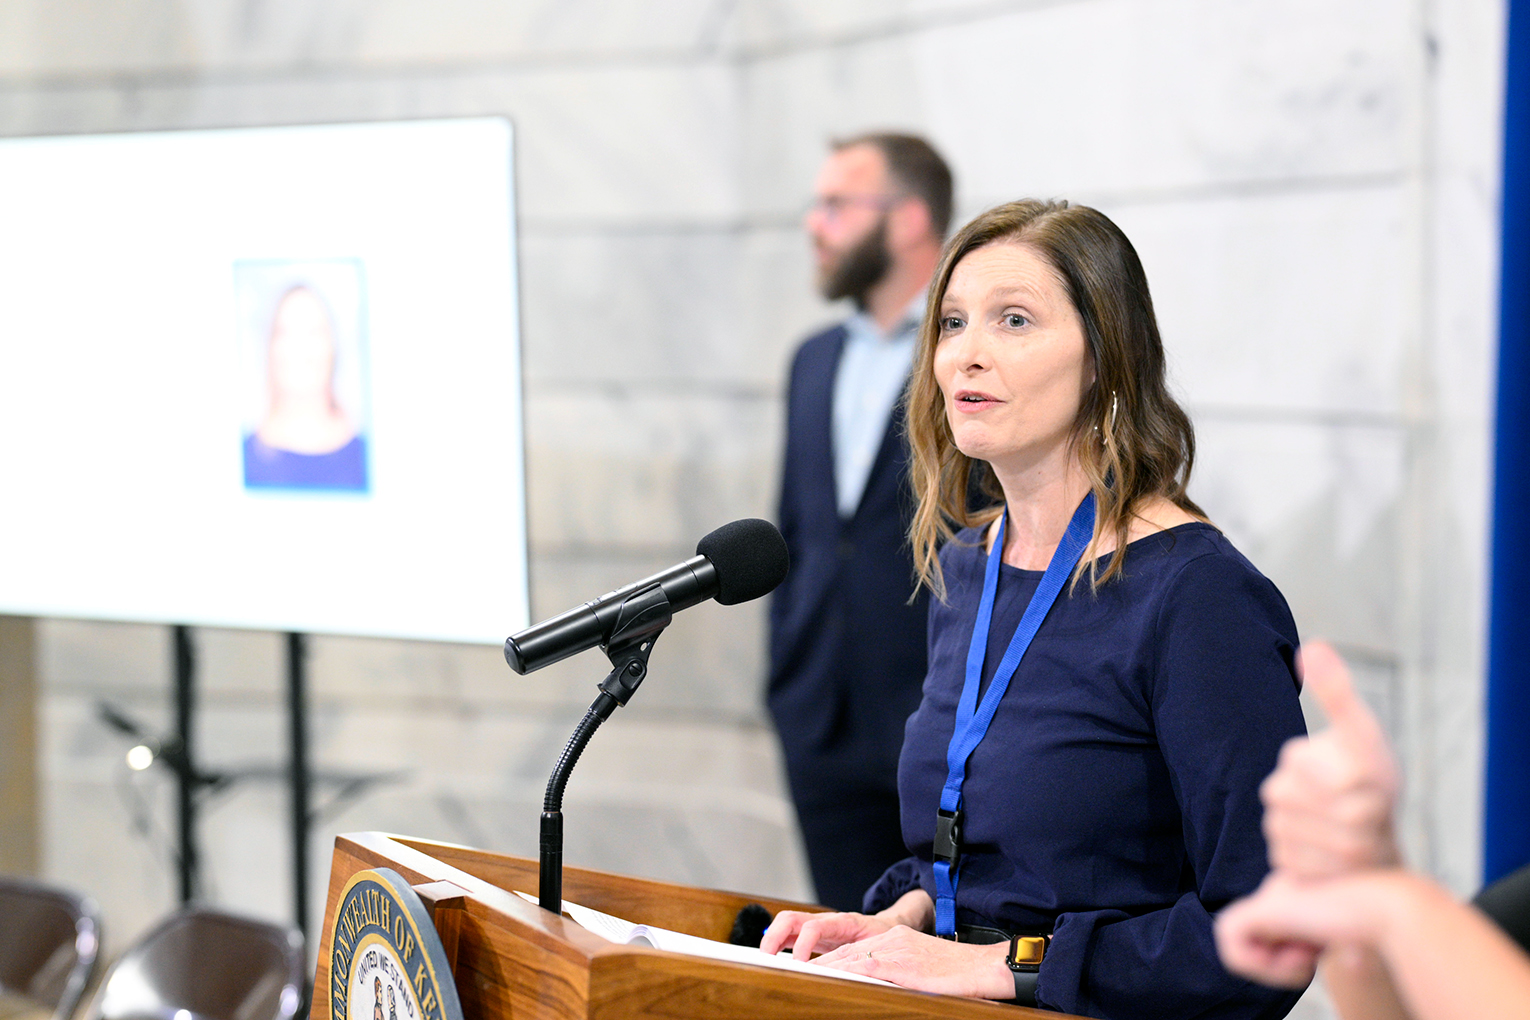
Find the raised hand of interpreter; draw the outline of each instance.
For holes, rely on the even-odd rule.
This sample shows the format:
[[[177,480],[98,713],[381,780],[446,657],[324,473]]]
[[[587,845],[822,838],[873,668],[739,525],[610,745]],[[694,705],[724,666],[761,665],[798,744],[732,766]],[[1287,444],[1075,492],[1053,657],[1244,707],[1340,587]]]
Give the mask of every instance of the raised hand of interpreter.
[[[1277,871],[1270,874],[1255,893],[1223,909],[1216,919],[1215,932],[1220,958],[1229,971],[1274,987],[1303,988],[1313,978],[1320,955],[1333,943],[1371,947],[1377,940],[1389,907],[1387,889],[1401,872],[1380,871],[1322,882],[1300,881]]]
[[[1273,872],[1255,894],[1222,910],[1214,928],[1221,959],[1230,971],[1267,984],[1299,988],[1311,975],[1314,950],[1326,947],[1325,975],[1340,1016],[1348,1020],[1521,1020],[1530,1014],[1530,959],[1490,920],[1429,879],[1398,868],[1369,870],[1323,881],[1299,881]]]
[[[1367,868],[1393,866],[1401,862],[1392,824],[1399,785],[1397,768],[1378,722],[1353,689],[1347,668],[1335,650],[1324,642],[1309,642],[1298,653],[1303,680],[1331,721],[1328,729],[1318,735],[1290,740],[1282,749],[1276,770],[1263,782],[1260,792],[1265,808],[1263,823],[1271,867],[1292,877],[1307,880],[1328,878]]]

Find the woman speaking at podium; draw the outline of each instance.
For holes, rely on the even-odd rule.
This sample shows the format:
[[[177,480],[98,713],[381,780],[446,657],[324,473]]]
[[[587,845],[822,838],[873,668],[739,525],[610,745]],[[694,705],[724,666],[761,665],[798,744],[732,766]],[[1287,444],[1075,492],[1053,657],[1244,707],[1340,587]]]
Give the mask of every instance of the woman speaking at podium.
[[[1285,739],[1304,733],[1293,661],[1298,635],[1283,596],[1211,525],[1185,492],[1195,445],[1189,419],[1167,391],[1163,348],[1142,266],[1128,239],[1105,215],[1086,207],[1023,200],[983,213],[951,239],[935,278],[907,399],[913,487],[920,501],[910,534],[921,582],[930,587],[929,666],[921,705],[908,722],[899,771],[903,834],[912,856],[892,867],[866,895],[866,914],[781,914],[761,948],[825,953],[818,962],[924,990],[1032,1003],[1064,1012],[1112,1018],[1280,1017],[1299,993],[1263,988],[1231,976],[1219,964],[1212,931],[1213,912],[1255,889],[1267,870],[1257,789]],[[966,493],[977,471],[993,506],[970,513]]]

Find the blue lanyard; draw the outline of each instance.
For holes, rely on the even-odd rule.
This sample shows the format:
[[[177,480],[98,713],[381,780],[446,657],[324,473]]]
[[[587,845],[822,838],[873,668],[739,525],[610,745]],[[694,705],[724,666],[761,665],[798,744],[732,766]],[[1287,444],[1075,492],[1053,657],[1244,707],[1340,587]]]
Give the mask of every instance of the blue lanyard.
[[[954,728],[947,755],[948,777],[940,798],[935,841],[936,935],[951,937],[955,934],[955,899],[960,867],[962,815],[962,787],[969,757],[984,738],[998,706],[1020,662],[1092,536],[1095,516],[1093,492],[1089,493],[1076,510],[1013,635],[980,704],[978,696],[998,582],[1004,539],[1005,515],[1001,515],[992,548],[987,559],[983,589],[967,656],[964,685],[957,708]]]

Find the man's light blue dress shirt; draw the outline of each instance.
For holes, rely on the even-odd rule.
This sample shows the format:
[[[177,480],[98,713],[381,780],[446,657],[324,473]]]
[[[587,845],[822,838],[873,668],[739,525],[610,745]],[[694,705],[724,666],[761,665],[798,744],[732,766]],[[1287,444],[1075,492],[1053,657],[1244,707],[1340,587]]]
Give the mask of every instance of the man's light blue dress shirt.
[[[902,394],[909,374],[926,299],[923,294],[912,301],[890,331],[884,334],[867,313],[858,313],[846,321],[847,334],[834,382],[832,418],[832,433],[837,506],[842,518],[854,516],[884,437],[891,412]]]

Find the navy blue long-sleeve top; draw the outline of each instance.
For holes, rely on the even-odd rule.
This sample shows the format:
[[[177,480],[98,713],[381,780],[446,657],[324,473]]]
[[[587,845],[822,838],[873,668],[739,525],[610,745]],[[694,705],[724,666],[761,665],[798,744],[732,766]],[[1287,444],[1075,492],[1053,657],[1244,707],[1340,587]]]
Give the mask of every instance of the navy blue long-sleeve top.
[[[1212,526],[1191,522],[1130,543],[1122,576],[1092,591],[1087,572],[1072,590],[1065,586],[1016,672],[986,735],[968,762],[964,788],[964,844],[957,898],[957,922],[1011,930],[1053,928],[1053,939],[1039,974],[1037,1002],[1062,1012],[1112,1018],[1281,1017],[1299,994],[1263,988],[1228,974],[1218,961],[1211,928],[1214,911],[1255,889],[1268,870],[1257,791],[1285,739],[1305,733],[1293,663],[1299,637],[1283,596]],[[903,834],[913,857],[895,866],[867,893],[867,911],[883,908],[916,886],[934,895],[932,846],[939,796],[947,775],[946,757],[983,581],[985,555],[978,530],[968,528],[940,554],[949,599],[930,603],[929,666],[920,707],[908,720],[899,771]],[[1002,567],[982,679],[986,688],[1042,573]]]

